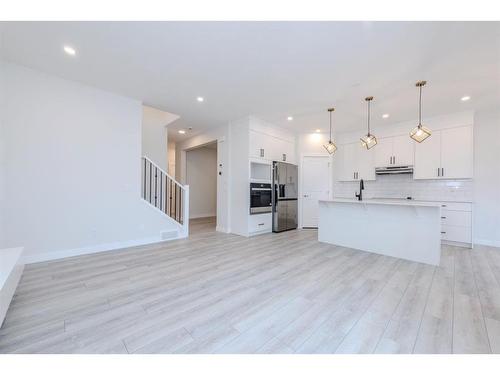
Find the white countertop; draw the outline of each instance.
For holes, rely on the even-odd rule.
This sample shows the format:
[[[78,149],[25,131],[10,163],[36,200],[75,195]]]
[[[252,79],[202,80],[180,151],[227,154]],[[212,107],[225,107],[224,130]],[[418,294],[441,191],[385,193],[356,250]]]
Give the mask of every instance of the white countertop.
[[[356,199],[348,198],[335,198],[337,199],[325,200],[319,200],[319,202],[332,203],[341,203],[364,204],[389,205],[406,206],[412,206],[435,207],[439,207],[441,206],[440,202],[419,201],[402,199],[365,199],[361,201]]]

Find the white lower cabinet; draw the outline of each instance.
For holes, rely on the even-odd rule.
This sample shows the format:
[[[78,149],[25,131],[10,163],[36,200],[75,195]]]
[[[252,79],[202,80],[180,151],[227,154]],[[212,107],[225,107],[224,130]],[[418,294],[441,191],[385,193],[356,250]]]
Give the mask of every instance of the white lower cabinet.
[[[442,240],[462,244],[466,246],[472,246],[472,203],[448,202],[441,202],[441,236]]]
[[[248,226],[248,232],[250,236],[258,234],[271,232],[272,228],[272,213],[264,213],[266,214],[261,214],[249,215]]]

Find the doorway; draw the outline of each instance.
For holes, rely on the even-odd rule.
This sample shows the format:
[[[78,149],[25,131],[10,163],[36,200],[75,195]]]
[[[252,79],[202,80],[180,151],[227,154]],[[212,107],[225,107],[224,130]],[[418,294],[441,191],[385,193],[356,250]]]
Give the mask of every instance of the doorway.
[[[213,232],[216,230],[217,215],[217,181],[218,161],[217,142],[214,141],[195,148],[186,150],[186,183],[190,188],[189,200],[190,234]]]
[[[320,155],[322,156],[303,156],[301,162],[302,166],[301,179],[301,197],[302,201],[301,208],[301,228],[318,228],[319,207],[318,201],[324,199],[330,199],[331,183],[330,156]]]

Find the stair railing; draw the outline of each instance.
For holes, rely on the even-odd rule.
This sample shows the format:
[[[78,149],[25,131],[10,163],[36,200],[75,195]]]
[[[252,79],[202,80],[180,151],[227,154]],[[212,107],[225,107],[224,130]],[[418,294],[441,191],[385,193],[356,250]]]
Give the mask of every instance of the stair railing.
[[[142,184],[141,191],[143,199],[154,207],[173,219],[181,225],[185,236],[189,234],[189,186],[181,184],[146,156],[142,156]]]

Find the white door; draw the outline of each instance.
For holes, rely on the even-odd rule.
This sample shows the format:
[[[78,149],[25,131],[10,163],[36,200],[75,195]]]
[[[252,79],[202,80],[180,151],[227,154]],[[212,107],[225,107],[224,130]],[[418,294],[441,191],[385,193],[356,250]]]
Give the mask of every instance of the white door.
[[[434,131],[432,135],[421,143],[415,143],[415,156],[414,179],[436,179],[440,178],[440,171],[438,171],[441,166],[441,133],[438,131]]]
[[[472,126],[467,126],[465,127],[461,127],[448,129],[441,131],[441,177],[446,178],[473,178],[473,141]]]
[[[329,156],[304,156],[302,160],[302,195],[302,227],[311,228],[316,228],[318,225],[318,201],[322,199],[328,199],[330,194],[330,181],[331,177],[330,168],[330,160]]]
[[[400,136],[393,137],[393,164],[399,166],[403,166],[414,165],[414,153],[415,141],[411,139],[409,135],[404,135]]]

